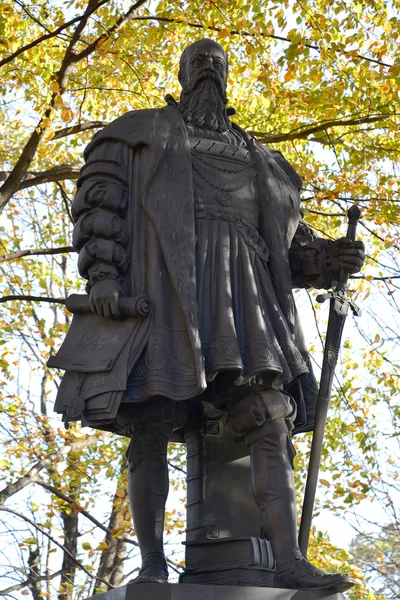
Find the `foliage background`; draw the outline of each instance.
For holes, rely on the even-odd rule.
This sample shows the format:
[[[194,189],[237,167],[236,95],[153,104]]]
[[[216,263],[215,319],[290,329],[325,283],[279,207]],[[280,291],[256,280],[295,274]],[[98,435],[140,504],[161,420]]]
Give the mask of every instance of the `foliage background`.
[[[137,566],[137,548],[125,493],[125,440],[76,427],[65,432],[51,412],[59,377],[44,366],[65,335],[71,318],[61,303],[68,294],[84,288],[77,276],[72,248],[70,206],[85,146],[97,129],[128,110],[163,105],[165,92],[178,96],[177,65],[180,53],[186,44],[205,36],[218,40],[230,53],[229,100],[238,112],[234,119],[262,141],[282,151],[304,179],[303,203],[306,220],[324,237],[335,238],[344,234],[347,208],[355,201],[364,209],[360,231],[369,251],[365,270],[352,281],[355,299],[363,306],[364,316],[348,325],[328,426],[316,512],[327,510],[350,523],[359,533],[350,553],[330,543],[326,535],[314,529],[309,556],[322,567],[353,573],[358,583],[349,598],[396,597],[400,539],[398,514],[399,330],[399,117],[398,110],[400,82],[398,1],[244,0],[169,1],[87,0],[0,0],[0,144],[1,276],[0,329],[2,488],[0,492],[0,596],[77,600],[121,584]],[[184,530],[184,449],[171,446],[170,460],[175,496],[166,522],[171,567],[180,570],[174,558],[176,535]],[[316,362],[320,362],[326,319],[326,307],[318,308],[312,291],[298,293],[300,306],[315,319],[315,341],[310,330],[310,341]],[[303,493],[310,437],[297,440],[296,482],[299,504]],[[365,555],[365,543],[377,553]]]

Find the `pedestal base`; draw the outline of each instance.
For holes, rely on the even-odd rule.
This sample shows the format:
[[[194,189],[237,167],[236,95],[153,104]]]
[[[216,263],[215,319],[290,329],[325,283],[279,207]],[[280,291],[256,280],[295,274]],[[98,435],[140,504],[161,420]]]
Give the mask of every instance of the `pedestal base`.
[[[239,539],[235,538],[228,538],[203,542],[186,542],[186,567],[179,580],[183,584],[238,586],[273,587],[274,569],[274,559],[270,545],[267,540],[253,537]]]
[[[130,583],[115,590],[91,597],[96,600],[345,600],[345,596],[334,592],[324,591],[319,592],[306,590],[288,590],[272,588],[239,587],[223,586],[173,584],[134,584]]]

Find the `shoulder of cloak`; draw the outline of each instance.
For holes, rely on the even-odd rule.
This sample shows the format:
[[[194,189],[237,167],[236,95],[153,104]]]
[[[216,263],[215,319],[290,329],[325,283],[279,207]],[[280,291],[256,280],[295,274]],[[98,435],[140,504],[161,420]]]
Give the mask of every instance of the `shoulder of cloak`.
[[[96,134],[84,151],[84,157],[86,161],[93,148],[106,141],[121,142],[135,148],[145,145],[151,145],[157,147],[161,151],[165,148],[172,132],[178,135],[182,135],[184,131],[184,124],[181,116],[174,106],[167,106],[160,108],[136,110],[126,113],[112,122]]]
[[[248,145],[250,140],[255,144],[260,152],[268,155],[269,159],[273,159],[284,172],[292,181],[298,190],[302,188],[303,181],[302,179],[292,165],[286,159],[281,152],[270,148],[262,144],[253,136],[249,134],[235,123],[232,123],[233,127],[241,133]]]
[[[303,180],[302,179],[294,168],[287,160],[281,152],[276,150],[268,149],[277,163],[286,174],[293,182],[296,186],[299,192],[303,184]],[[261,143],[260,145],[265,149],[265,145],[264,147]]]

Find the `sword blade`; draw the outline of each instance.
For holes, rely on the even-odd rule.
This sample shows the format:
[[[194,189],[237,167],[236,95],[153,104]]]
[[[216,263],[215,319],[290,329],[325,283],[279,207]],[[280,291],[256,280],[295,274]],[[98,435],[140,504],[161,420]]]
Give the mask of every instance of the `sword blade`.
[[[308,472],[299,533],[299,545],[302,553],[306,557],[307,551],[315,498],[318,481],[322,450],[327,417],[335,370],[337,363],[343,329],[347,314],[338,315],[335,309],[335,298],[331,298],[330,303],[330,310],[321,377],[316,412],[316,416]]]
[[[337,364],[343,330],[349,307],[351,305],[355,314],[360,314],[358,309],[349,298],[347,285],[349,274],[343,270],[340,275],[340,280],[334,291],[324,297],[330,297],[330,305],[328,325],[316,411],[314,430],[309,465],[299,533],[299,546],[302,553],[305,557],[307,553],[315,498],[317,487],[325,429],[335,370]],[[358,205],[353,205],[348,212],[349,223],[346,237],[353,242],[356,237],[356,229],[361,213]]]

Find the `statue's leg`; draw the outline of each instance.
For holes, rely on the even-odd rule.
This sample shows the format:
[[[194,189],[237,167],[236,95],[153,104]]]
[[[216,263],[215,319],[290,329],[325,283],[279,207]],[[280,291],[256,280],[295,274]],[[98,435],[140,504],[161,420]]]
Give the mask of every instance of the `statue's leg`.
[[[344,592],[355,584],[348,575],[331,574],[312,565],[302,554],[298,546],[296,508],[296,500],[293,473],[293,460],[295,452],[290,439],[291,422],[290,403],[287,396],[283,393],[271,390],[252,394],[234,406],[230,414],[231,423],[234,429],[242,434],[251,454],[251,467],[253,495],[260,510],[264,527],[268,538],[272,546],[276,563],[275,587],[294,589],[333,589]]]
[[[169,489],[169,482],[167,458],[167,447],[172,431],[172,423],[168,413],[169,401],[162,398],[157,398],[141,405],[142,411],[136,411],[136,417],[134,421],[131,443],[128,451],[129,469],[129,496],[133,520],[142,558],[142,567],[134,583],[141,583],[152,582],[157,583],[164,583],[168,581],[168,570],[163,545],[163,536],[165,512],[165,506]]]

